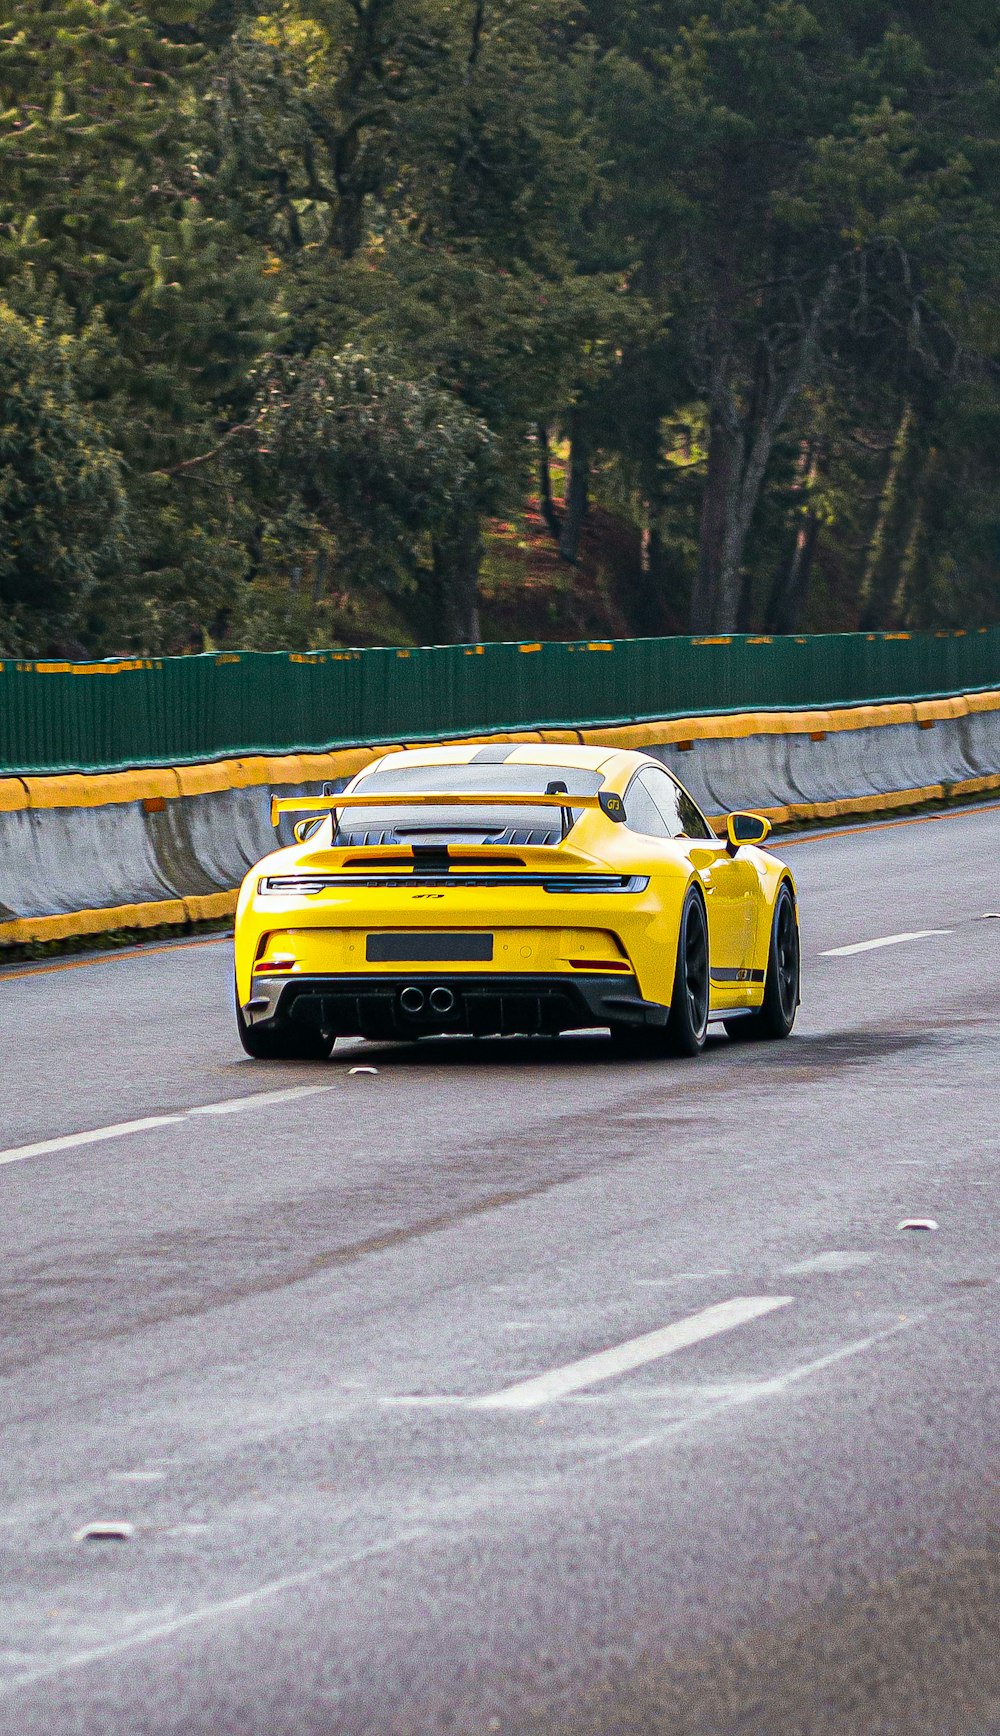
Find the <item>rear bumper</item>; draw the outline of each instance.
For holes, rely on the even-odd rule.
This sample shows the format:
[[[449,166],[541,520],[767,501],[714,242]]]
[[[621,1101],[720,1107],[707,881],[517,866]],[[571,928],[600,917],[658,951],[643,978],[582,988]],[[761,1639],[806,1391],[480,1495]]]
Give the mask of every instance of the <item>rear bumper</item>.
[[[252,997],[243,1010],[249,1023],[269,1030],[300,1023],[336,1036],[408,1039],[423,1035],[557,1034],[569,1030],[611,1026],[664,1026],[669,1008],[643,999],[632,975],[436,972],[254,978]]]

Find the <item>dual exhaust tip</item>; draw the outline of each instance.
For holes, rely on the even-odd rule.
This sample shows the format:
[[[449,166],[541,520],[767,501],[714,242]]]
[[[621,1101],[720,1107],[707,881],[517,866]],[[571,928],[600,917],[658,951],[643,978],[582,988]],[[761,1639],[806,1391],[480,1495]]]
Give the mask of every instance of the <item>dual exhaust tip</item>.
[[[449,988],[441,986],[433,988],[427,997],[421,988],[414,986],[408,986],[400,993],[400,1005],[407,1014],[416,1015],[422,1012],[428,1004],[432,1011],[440,1015],[447,1015],[453,1011],[456,1003],[454,993]]]

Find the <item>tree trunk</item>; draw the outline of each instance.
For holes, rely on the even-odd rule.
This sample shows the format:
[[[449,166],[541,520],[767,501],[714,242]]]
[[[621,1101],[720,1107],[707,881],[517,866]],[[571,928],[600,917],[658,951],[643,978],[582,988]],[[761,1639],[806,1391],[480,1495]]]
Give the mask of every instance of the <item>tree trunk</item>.
[[[819,515],[811,508],[807,508],[800,516],[790,556],[777,571],[768,605],[765,628],[768,633],[791,634],[797,632],[808,590],[820,526]]]
[[[470,43],[463,81],[467,85],[471,82],[472,76],[480,55],[485,17],[485,0],[475,0],[470,35]]]
[[[919,609],[917,580],[926,566],[926,524],[927,493],[937,463],[937,450],[932,447],[926,454],[914,483],[910,505],[909,525],[906,535],[900,538],[902,549],[896,586],[889,615],[889,624],[895,629],[911,629],[915,624],[915,616]]]
[[[739,634],[747,634],[753,631],[754,624],[754,582],[753,573],[745,566],[741,574],[736,629]]]
[[[727,498],[727,511],[719,569],[715,608],[712,624],[713,630],[720,633],[738,631],[745,545],[760,494],[766,469],[780,424],[769,418],[758,423],[747,455],[739,473],[733,479]],[[740,458],[744,455],[746,441],[740,440]]]
[[[729,424],[723,412],[722,404],[717,401],[710,412],[708,463],[701,508],[697,576],[691,607],[691,631],[696,634],[709,632],[715,624],[718,604],[718,584],[722,565],[727,523],[732,515],[734,491],[737,485],[742,451],[742,437]]]
[[[658,522],[646,524],[641,533],[639,552],[639,571],[635,583],[628,586],[624,593],[630,631],[639,636],[656,636],[671,630],[665,623],[666,611],[664,595],[664,548],[662,535]]]
[[[477,644],[480,639],[478,584],[482,552],[480,521],[476,513],[463,512],[432,542],[434,604],[432,614],[432,634],[437,643]]]
[[[559,540],[559,555],[570,564],[577,564],[580,535],[587,512],[590,468],[589,445],[578,418],[574,415],[571,432],[570,461]]]
[[[805,493],[805,502],[795,514],[794,534],[788,553],[780,561],[775,572],[765,613],[764,632],[783,634],[796,632],[807,593],[819,528],[819,519],[809,501],[819,475],[820,454],[818,442],[811,438],[802,443],[796,466],[796,491]]]
[[[247,568],[244,574],[244,582],[251,585],[258,575],[263,558],[263,549],[265,524],[261,521],[257,521],[253,526],[250,532],[247,543]]]
[[[339,198],[332,214],[330,228],[330,243],[343,259],[351,260],[360,248],[364,233],[363,220],[365,191],[358,178],[357,168],[362,139],[361,127],[357,124],[349,127],[331,143],[330,162],[332,177]]]
[[[331,243],[343,260],[351,260],[360,247],[363,236],[363,198],[352,190],[346,191],[341,197],[331,221],[330,234]]]
[[[538,422],[537,429],[540,513],[552,537],[558,541],[561,526],[561,522],[554,503],[551,486],[550,452],[548,428],[544,423]]]
[[[620,589],[630,631],[641,636],[653,636],[676,630],[678,601],[671,597],[669,606],[665,595],[668,565],[662,529],[666,503],[674,472],[665,460],[663,423],[658,398],[645,405],[642,415],[633,424],[632,435],[638,459],[637,481],[641,492],[641,524],[638,556],[638,572],[629,575]],[[680,447],[690,446],[689,429],[680,432]],[[676,571],[671,569],[671,576],[676,584]]]
[[[745,546],[774,445],[792,406],[814,372],[819,352],[819,335],[837,284],[837,267],[830,266],[810,310],[808,320],[793,344],[777,361],[772,351],[760,345],[746,374],[749,384],[742,410],[732,387],[733,365],[726,335],[719,338],[719,357],[714,367],[710,397],[709,458],[702,518],[698,574],[692,617],[694,631],[728,634],[737,630]]]
[[[313,604],[317,604],[325,597],[328,562],[328,551],[322,547],[315,555],[314,559],[313,580]]]
[[[913,405],[908,402],[904,405],[895,436],[857,599],[858,626],[861,631],[875,630],[883,624],[896,586],[901,508],[905,509],[908,475],[913,467],[915,416]]]

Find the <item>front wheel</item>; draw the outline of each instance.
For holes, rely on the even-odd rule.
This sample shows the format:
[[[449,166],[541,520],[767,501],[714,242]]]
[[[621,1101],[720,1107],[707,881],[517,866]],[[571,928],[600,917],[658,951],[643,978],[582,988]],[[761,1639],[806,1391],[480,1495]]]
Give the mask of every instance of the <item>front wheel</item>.
[[[752,1014],[724,1021],[728,1035],[738,1040],[755,1039],[774,1040],[788,1037],[793,1027],[800,998],[800,943],[795,903],[789,884],[783,883],[778,892],[773,915],[763,1001],[760,1009]]]

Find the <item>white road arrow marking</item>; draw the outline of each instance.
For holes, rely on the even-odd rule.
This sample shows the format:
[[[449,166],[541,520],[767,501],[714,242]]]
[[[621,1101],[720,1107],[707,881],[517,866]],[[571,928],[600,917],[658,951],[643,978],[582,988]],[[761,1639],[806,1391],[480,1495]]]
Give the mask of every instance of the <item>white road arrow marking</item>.
[[[794,1299],[789,1296],[739,1297],[708,1307],[691,1316],[607,1350],[517,1384],[495,1394],[466,1401],[469,1409],[522,1410],[534,1407],[630,1371],[789,1305]]]

